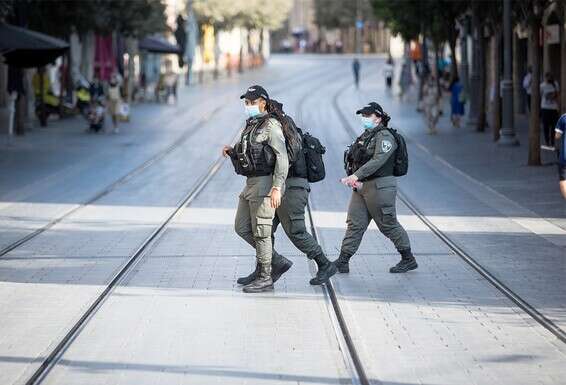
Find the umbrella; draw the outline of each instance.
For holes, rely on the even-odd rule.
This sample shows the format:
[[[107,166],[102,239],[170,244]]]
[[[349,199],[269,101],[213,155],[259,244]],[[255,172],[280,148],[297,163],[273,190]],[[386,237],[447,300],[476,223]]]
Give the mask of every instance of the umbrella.
[[[7,24],[0,23],[0,54],[4,56],[5,62],[10,66],[23,68],[40,67],[48,64],[52,62],[69,48],[69,44],[62,40],[31,30]]]
[[[154,53],[171,54],[178,54],[182,53],[181,49],[176,45],[169,43],[169,42],[150,37],[146,37],[140,41],[138,46],[139,50],[143,50]]]

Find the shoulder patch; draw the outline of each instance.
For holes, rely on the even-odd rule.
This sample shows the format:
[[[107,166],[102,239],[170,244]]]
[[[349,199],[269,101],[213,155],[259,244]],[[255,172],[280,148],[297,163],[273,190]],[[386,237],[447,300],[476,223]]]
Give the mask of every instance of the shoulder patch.
[[[391,150],[393,146],[391,141],[384,139],[381,143],[381,148],[382,152],[387,153]]]

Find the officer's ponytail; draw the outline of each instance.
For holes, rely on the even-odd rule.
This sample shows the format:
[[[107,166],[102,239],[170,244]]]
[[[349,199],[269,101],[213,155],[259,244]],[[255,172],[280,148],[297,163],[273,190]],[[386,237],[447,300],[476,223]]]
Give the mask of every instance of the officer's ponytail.
[[[391,118],[388,114],[384,112],[381,116],[380,114],[381,119],[381,123],[384,127],[388,127],[388,124]]]
[[[288,133],[289,133],[290,129],[288,121],[284,112],[283,113],[282,104],[275,100],[271,99],[267,101],[266,108],[267,112],[280,122],[285,137],[289,137]]]

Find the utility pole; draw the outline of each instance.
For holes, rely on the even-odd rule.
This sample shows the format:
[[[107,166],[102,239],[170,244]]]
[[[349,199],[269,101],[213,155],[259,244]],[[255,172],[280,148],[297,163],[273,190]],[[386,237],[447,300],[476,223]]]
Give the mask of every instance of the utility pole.
[[[478,86],[480,81],[479,64],[479,41],[481,32],[479,27],[478,8],[479,4],[475,1],[472,5],[472,24],[471,28],[472,38],[472,63],[469,86],[469,110],[467,122],[467,125],[475,129],[478,123],[479,97]]]
[[[469,78],[468,49],[467,45],[468,35],[468,31],[469,19],[466,14],[461,20],[461,40],[460,44],[461,52],[461,67],[460,72],[463,89],[465,95],[469,96]]]
[[[357,0],[356,3],[356,25],[355,23],[356,29],[356,52],[358,55],[361,54],[362,50],[362,31],[364,23],[363,24],[361,9],[361,0]]]
[[[506,146],[515,146],[520,144],[516,136],[514,127],[513,106],[513,93],[512,70],[512,27],[511,4],[511,0],[503,0],[503,31],[504,35],[503,46],[503,65],[504,69],[503,74],[503,79],[501,83],[502,103],[502,122],[501,135],[497,145]]]

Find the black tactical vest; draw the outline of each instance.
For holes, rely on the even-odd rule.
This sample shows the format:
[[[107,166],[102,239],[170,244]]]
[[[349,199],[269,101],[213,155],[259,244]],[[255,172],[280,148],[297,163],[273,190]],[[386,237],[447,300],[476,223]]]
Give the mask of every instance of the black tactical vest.
[[[348,147],[344,155],[344,160],[345,170],[348,176],[353,174],[361,167],[370,160],[372,159],[377,145],[375,137],[380,130],[385,129],[386,128],[380,126],[376,128],[367,130],[355,140],[353,144]],[[394,153],[391,153],[387,161],[373,174],[361,180],[361,182],[381,177],[392,176],[394,175],[395,158]]]
[[[246,126],[242,133],[240,140],[234,147],[234,157],[233,161],[236,168],[236,172],[247,177],[264,176],[273,174],[276,158],[272,148],[265,142],[256,143],[256,138],[263,133],[267,126],[267,120],[271,117],[268,115],[258,118],[251,118],[246,122]]]

